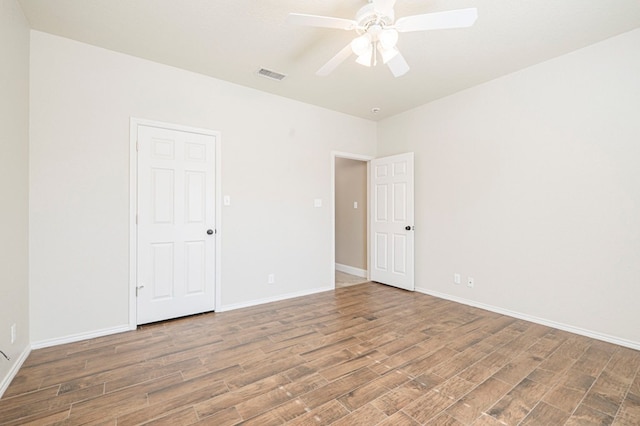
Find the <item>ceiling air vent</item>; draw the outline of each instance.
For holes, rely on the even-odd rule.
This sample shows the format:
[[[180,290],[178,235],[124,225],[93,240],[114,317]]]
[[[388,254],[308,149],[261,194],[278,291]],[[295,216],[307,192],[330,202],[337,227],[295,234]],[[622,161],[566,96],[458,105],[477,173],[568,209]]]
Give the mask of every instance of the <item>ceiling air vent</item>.
[[[274,71],[263,68],[262,68],[258,71],[258,75],[260,75],[266,78],[279,81],[283,80],[286,76],[283,74],[278,73]]]

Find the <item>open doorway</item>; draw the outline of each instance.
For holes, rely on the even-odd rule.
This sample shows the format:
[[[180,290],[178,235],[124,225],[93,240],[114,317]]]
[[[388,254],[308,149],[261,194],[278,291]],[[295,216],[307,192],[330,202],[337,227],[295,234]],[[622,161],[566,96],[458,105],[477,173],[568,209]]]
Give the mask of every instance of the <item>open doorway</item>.
[[[411,291],[415,290],[414,273],[415,254],[414,248],[414,156],[412,152],[378,158],[333,152],[331,166],[332,170],[333,214],[334,243],[332,261],[330,267],[335,287],[336,269],[340,269],[365,281],[369,280]],[[342,174],[344,159],[357,161],[345,163],[352,165],[358,163],[366,165],[366,189],[361,196],[362,204],[352,195],[347,195],[344,202],[338,200],[341,189],[352,189],[354,179],[348,174]],[[366,221],[366,229],[361,240],[349,236],[352,230],[363,228],[349,218],[349,214],[361,207],[370,210],[361,212]],[[365,259],[366,263],[357,263],[342,256],[346,253]],[[354,245],[365,247],[364,256]]]
[[[334,180],[335,238],[335,288],[344,287],[361,283],[368,281],[368,201],[367,197],[368,179],[368,164],[366,160],[338,156],[334,157]]]

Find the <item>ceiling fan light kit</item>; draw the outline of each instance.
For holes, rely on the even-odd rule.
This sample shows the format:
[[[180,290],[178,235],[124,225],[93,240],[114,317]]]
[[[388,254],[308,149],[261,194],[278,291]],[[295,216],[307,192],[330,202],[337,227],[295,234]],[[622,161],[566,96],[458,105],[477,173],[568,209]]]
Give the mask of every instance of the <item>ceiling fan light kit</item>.
[[[372,41],[369,34],[365,34],[352,40],[351,45],[352,50],[355,54],[359,56],[364,54],[368,51],[370,51]]]
[[[380,46],[382,45],[379,45],[378,51],[379,49],[384,64],[386,64],[395,57],[399,54],[399,50],[395,48],[385,49]]]
[[[395,48],[399,38],[398,33],[395,29],[388,29],[381,31],[378,37],[380,44],[384,50],[389,50]]]
[[[396,46],[398,41],[400,32],[407,32],[469,27],[474,24],[477,18],[477,9],[473,8],[455,10],[403,17],[395,21],[394,5],[396,0],[371,0],[356,13],[355,20],[304,14],[289,13],[288,22],[299,25],[356,31],[358,36],[332,58],[315,73],[320,76],[325,76],[329,74],[353,53],[357,56],[356,62],[368,67],[377,65],[378,52],[383,63],[387,65],[394,76],[399,77],[407,73],[410,69],[408,64]]]
[[[373,57],[374,53],[373,49],[370,44],[356,59],[356,63],[369,67],[371,66],[374,61]]]

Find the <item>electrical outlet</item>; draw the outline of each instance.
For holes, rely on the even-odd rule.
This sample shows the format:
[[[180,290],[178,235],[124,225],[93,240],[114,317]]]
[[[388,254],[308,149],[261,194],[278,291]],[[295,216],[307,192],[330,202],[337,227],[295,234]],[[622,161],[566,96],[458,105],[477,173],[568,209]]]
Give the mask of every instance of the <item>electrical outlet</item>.
[[[461,284],[461,275],[458,273],[454,273],[454,283],[457,284]]]
[[[469,288],[473,288],[474,286],[474,278],[472,277],[468,277],[467,284],[467,285]]]
[[[11,338],[11,342],[12,344],[16,341],[17,337],[17,336],[16,323],[12,324],[10,330]]]
[[[268,284],[274,284],[275,282],[275,274],[272,273],[268,275]]]

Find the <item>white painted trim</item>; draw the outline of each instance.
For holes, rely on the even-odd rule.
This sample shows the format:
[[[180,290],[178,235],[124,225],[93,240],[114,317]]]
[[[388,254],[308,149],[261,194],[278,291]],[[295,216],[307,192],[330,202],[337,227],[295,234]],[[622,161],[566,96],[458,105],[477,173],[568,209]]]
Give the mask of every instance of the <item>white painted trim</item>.
[[[508,316],[543,325],[603,341],[637,350],[640,350],[640,342],[636,342],[605,334],[600,333],[585,329],[553,321],[490,305],[450,295],[416,287],[415,291],[443,299],[486,310]]]
[[[130,170],[129,207],[130,211],[129,218],[129,324],[129,330],[135,330],[137,326],[136,284],[137,280],[137,241],[136,234],[137,194],[137,128],[141,125],[179,131],[209,135],[215,137],[215,181],[215,207],[215,227],[216,231],[215,250],[215,269],[216,270],[214,296],[215,310],[218,310],[221,304],[221,288],[222,284],[221,263],[222,231],[222,187],[221,136],[220,132],[206,129],[130,117]]]
[[[210,135],[214,136],[219,137],[219,132],[214,130],[194,127],[177,124],[173,123],[163,122],[152,120],[143,119],[132,117],[130,119],[132,124],[135,123],[137,128],[138,124],[149,127],[155,127],[159,128],[192,133],[196,133],[206,135]]]
[[[330,171],[331,183],[330,187],[331,217],[331,249],[329,269],[330,269],[331,284],[335,289],[335,272],[336,268],[335,255],[335,231],[336,227],[335,206],[335,158],[344,158],[366,162],[367,166],[367,204],[370,196],[369,173],[369,162],[376,157],[371,156],[337,151],[332,151],[330,158]],[[367,205],[367,237],[369,233],[370,210]],[[369,256],[370,250],[370,238],[367,238],[367,256]],[[369,272],[368,269],[365,273],[364,278],[369,278]],[[368,264],[371,264],[369,259]]]
[[[132,330],[136,329],[137,325],[136,285],[137,281],[137,226],[136,222],[137,210],[137,129],[141,121],[135,118],[130,118],[130,163],[129,180],[130,184],[129,193],[129,329]]]
[[[267,303],[276,302],[303,296],[305,296],[328,291],[333,291],[336,285],[332,284],[331,286],[320,287],[308,290],[297,292],[289,293],[282,295],[260,299],[229,305],[221,306],[218,312],[222,312],[255,306]]]
[[[373,156],[357,154],[350,153],[337,151],[331,151],[332,159],[337,157],[367,162],[372,160],[376,158]]]
[[[216,232],[215,237],[215,286],[214,291],[215,295],[214,308],[217,311],[221,305],[222,297],[222,259],[221,255],[222,247],[222,208],[223,204],[222,183],[222,144],[220,132],[215,132],[216,137],[215,152],[215,157],[216,161],[215,168],[215,180],[216,178],[215,189],[216,193],[215,198],[215,228]]]
[[[367,211],[366,235],[367,245],[367,264],[368,268],[366,272],[366,279],[369,280],[371,279],[371,265],[373,264],[372,245],[372,239],[370,234],[372,217],[371,213],[370,202],[372,196],[371,183],[371,161],[367,161],[366,165],[367,193],[367,201],[366,199]]]
[[[13,364],[11,368],[7,373],[0,383],[0,399],[13,380],[31,352],[31,348],[28,344],[23,351]],[[4,359],[0,360],[0,361],[4,361]]]
[[[89,332],[70,335],[58,338],[44,340],[31,343],[31,349],[38,349],[86,340],[109,335],[131,331],[129,324],[105,329],[96,330]]]
[[[367,270],[362,269],[342,264],[336,263],[335,266],[335,270],[349,274],[364,278],[367,278]]]

